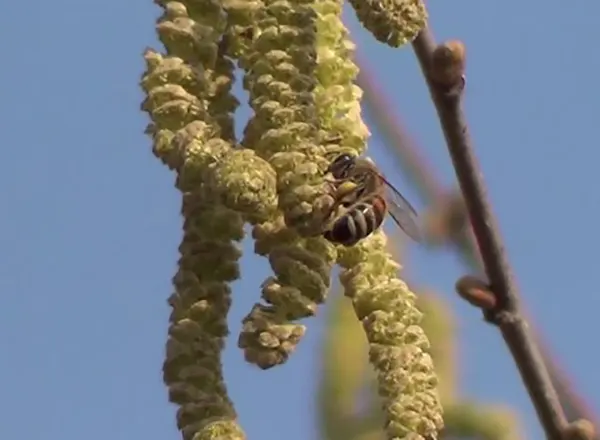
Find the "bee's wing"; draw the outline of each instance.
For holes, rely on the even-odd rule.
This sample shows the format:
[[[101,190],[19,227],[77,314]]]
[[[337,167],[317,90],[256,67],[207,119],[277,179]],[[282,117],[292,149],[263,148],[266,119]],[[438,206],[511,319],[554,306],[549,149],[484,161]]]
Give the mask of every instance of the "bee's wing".
[[[380,177],[386,186],[386,197],[388,204],[388,212],[399,227],[411,238],[418,243],[422,240],[422,236],[417,216],[417,212],[404,196],[383,176],[380,173]]]

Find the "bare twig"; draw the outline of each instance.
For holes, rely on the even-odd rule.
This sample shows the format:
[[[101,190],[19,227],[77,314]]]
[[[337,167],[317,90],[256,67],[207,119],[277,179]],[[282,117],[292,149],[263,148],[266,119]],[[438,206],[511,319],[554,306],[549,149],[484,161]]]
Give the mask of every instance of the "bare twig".
[[[472,147],[464,114],[461,105],[464,80],[456,80],[456,70],[464,60],[464,53],[449,45],[438,48],[430,31],[426,27],[414,41],[413,47],[425,77],[438,114],[476,239],[490,284],[491,290],[496,296],[497,306],[486,314],[488,319],[498,326],[513,356],[548,439],[557,440],[561,439],[567,423],[564,413],[539,351],[530,333],[527,323],[521,314],[518,295],[512,274],[486,193],[481,172]],[[449,52],[447,57],[437,56],[442,51]],[[439,75],[443,70],[447,75]]]
[[[374,118],[374,122],[399,160],[399,168],[415,182],[419,195],[424,203],[432,205],[434,210],[438,211],[437,206],[440,202],[444,204],[444,194],[452,194],[444,189],[440,181],[436,179],[434,171],[424,157],[419,152],[420,148],[412,138],[402,123],[402,119],[387,100],[386,95],[379,89],[377,80],[367,62],[360,62],[360,73],[357,79],[358,84],[365,92],[364,100]],[[590,408],[586,405],[566,374],[562,369],[558,360],[551,352],[544,341],[543,337],[532,328],[531,330],[548,368],[553,383],[556,389],[568,420],[573,421],[584,418],[591,420],[597,419]],[[452,234],[453,229],[450,224],[445,228],[449,233],[450,243],[465,265],[479,272],[483,270],[481,260],[473,234]],[[595,439],[600,440],[600,436],[595,435]]]

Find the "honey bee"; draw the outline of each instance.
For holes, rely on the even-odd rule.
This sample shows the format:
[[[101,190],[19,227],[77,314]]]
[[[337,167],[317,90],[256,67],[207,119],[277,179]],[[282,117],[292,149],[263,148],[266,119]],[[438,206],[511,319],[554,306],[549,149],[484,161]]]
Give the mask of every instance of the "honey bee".
[[[328,241],[350,247],[354,245],[380,228],[388,212],[395,222],[409,237],[418,242],[422,239],[417,221],[417,213],[412,206],[399,192],[378,170],[375,164],[369,159],[346,154],[341,154],[333,160],[326,172],[334,177],[332,197],[336,200],[330,210],[330,215],[335,217],[328,222],[323,235]]]

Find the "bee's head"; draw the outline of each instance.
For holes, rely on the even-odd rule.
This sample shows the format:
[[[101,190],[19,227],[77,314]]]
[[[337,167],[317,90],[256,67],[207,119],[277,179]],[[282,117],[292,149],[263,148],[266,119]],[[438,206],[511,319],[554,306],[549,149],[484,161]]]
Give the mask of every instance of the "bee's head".
[[[343,179],[349,176],[350,172],[355,166],[356,160],[356,156],[346,153],[344,153],[336,157],[331,163],[327,169],[327,173],[331,173],[335,179]]]

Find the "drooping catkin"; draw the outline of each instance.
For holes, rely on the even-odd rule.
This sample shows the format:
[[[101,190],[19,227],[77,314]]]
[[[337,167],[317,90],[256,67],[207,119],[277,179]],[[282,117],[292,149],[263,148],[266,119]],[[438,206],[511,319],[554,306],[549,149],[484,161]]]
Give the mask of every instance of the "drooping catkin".
[[[377,377],[378,390],[386,420],[385,429],[387,439],[435,439],[443,426],[442,409],[437,388],[437,377],[434,371],[431,357],[428,353],[429,342],[420,324],[422,315],[415,305],[415,296],[397,275],[399,266],[385,249],[386,238],[382,232],[377,232],[353,247],[341,253],[338,262],[344,269],[340,276],[345,295],[351,299],[357,317],[362,323],[369,345],[369,358]]]
[[[318,304],[324,301],[329,285],[331,268],[335,258],[334,247],[319,237],[304,238],[297,232],[306,232],[312,212],[314,199],[323,191],[322,171],[326,165],[318,141],[319,123],[315,114],[314,98],[316,53],[315,48],[315,26],[316,14],[311,1],[260,1],[226,0],[224,3],[230,18],[227,35],[229,55],[237,60],[244,73],[244,86],[248,91],[254,115],[246,126],[242,145],[269,162],[277,174],[277,191],[281,213],[264,222],[255,222],[253,234],[257,254],[266,256],[274,272],[262,285],[262,297],[267,304],[256,304],[246,318],[238,342],[247,360],[263,368],[269,368],[286,361],[305,332],[305,327],[292,321],[314,315]]]
[[[277,172],[277,189],[282,216],[254,226],[255,249],[258,254],[267,256],[275,275],[266,280],[262,287],[262,297],[269,305],[256,304],[246,320],[238,343],[245,351],[247,360],[266,368],[285,362],[306,329],[292,321],[313,315],[324,300],[329,286],[330,272],[335,259],[335,248],[320,237],[322,197],[326,190],[322,176],[331,158],[343,151],[362,151],[368,131],[360,118],[360,91],[354,84],[357,69],[352,60],[353,46],[341,21],[341,1],[274,0],[254,1],[226,0],[225,5],[230,17],[227,35],[229,53],[244,71],[244,87],[248,90],[254,114],[246,127],[242,144],[269,162]]]
[[[268,218],[276,206],[275,175],[269,164],[246,152],[243,165],[239,159],[241,152],[233,148],[234,135],[232,114],[239,102],[230,94],[233,78],[233,64],[223,56],[221,37],[226,25],[226,16],[219,2],[208,0],[184,2],[158,2],[165,9],[157,24],[157,32],[166,49],[165,55],[148,49],[144,56],[147,66],[141,84],[147,95],[142,107],[149,114],[152,121],[147,130],[154,140],[154,154],[177,173],[176,185],[182,194],[183,235],[177,273],[172,280],[176,291],[169,297],[171,312],[163,373],[170,400],[178,405],[177,422],[185,440],[203,440],[224,438],[241,439],[245,437],[236,420],[236,414],[223,378],[221,355],[225,338],[228,334],[227,315],[231,302],[230,282],[239,277],[238,260],[241,254],[235,242],[243,238],[244,212],[251,212],[255,218]],[[263,171],[258,182],[251,177],[251,172]],[[255,162],[252,170],[245,169],[247,162]]]

